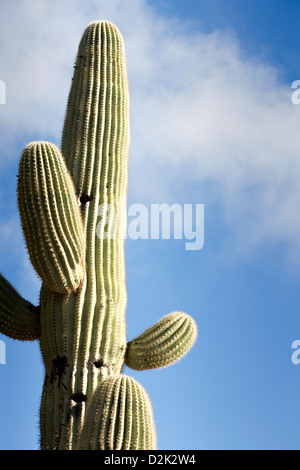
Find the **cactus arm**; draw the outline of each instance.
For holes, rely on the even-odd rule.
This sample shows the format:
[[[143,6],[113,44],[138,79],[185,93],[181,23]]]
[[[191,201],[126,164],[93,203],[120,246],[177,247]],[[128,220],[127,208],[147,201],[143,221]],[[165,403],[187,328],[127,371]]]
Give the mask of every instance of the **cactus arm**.
[[[39,307],[35,306],[23,298],[5,278],[0,273],[0,332],[5,335],[11,338],[26,341],[24,340],[30,341],[38,339],[40,334],[40,320]]]
[[[174,312],[162,318],[162,319],[139,336],[128,343],[125,358],[125,364],[129,367],[136,370],[144,370],[164,367],[174,363],[185,355],[192,348],[197,336],[197,327],[195,322],[192,317],[182,312]]]
[[[69,293],[75,291],[81,285],[84,275],[83,261],[85,252],[85,240],[79,208],[72,181],[60,151],[55,145],[45,142],[33,142],[26,146],[22,154],[19,167],[18,196],[18,203],[24,235],[32,264],[47,287],[55,292],[62,293]]]
[[[78,449],[85,450],[151,450],[156,449],[156,434],[151,403],[146,391],[134,378],[123,375],[108,378],[102,382],[100,384],[95,391],[87,408],[86,416],[83,428],[78,443]]]

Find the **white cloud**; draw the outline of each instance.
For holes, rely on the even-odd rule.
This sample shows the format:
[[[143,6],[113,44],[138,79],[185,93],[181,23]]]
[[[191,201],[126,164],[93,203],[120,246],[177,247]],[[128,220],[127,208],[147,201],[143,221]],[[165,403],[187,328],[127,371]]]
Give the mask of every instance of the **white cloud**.
[[[59,143],[66,102],[77,45],[86,24],[95,19],[107,19],[117,24],[125,37],[130,82],[132,131],[130,181],[133,186],[131,193],[135,197],[155,198],[169,195],[176,203],[176,184],[202,183],[209,181],[224,211],[225,219],[241,249],[246,250],[267,241],[271,243],[284,242],[292,249],[300,251],[300,220],[298,213],[300,198],[299,172],[300,168],[300,139],[299,134],[300,108],[291,103],[291,84],[281,84],[276,70],[257,58],[247,57],[235,36],[219,30],[208,34],[192,32],[178,22],[159,18],[144,0],[122,0],[80,2],[76,0],[53,1],[37,0],[2,0],[0,33],[2,74],[7,86],[7,104],[0,107],[0,123],[3,137],[0,147],[2,154],[0,161],[2,165],[11,153],[3,150],[10,144],[14,152],[28,135],[32,138],[43,138],[46,133]]]
[[[135,157],[139,154],[149,167],[159,168],[160,163],[171,170],[163,172],[163,179],[168,189],[181,183],[199,182],[199,188],[204,181],[209,181],[223,208],[226,222],[233,230],[232,242],[236,250],[246,252],[266,242],[270,245],[282,242],[287,244],[289,255],[299,260],[300,250],[300,221],[298,214],[300,199],[300,140],[298,131],[300,123],[300,108],[291,103],[291,84],[281,84],[276,70],[257,59],[245,57],[237,39],[223,32],[216,32],[209,35],[177,35],[174,30],[166,34],[163,30],[158,40],[160,48],[153,42],[150,62],[156,64],[156,80],[149,73],[149,82],[144,76],[144,85],[137,89],[138,98],[134,104],[135,126]],[[145,182],[141,180],[141,192],[145,187]],[[176,167],[180,168],[180,175],[176,171]]]

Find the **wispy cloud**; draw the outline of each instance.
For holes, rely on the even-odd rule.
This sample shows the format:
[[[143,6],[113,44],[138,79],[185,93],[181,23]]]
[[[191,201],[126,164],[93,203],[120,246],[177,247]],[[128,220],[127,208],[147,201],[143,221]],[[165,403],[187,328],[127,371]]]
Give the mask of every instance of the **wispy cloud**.
[[[225,31],[216,31],[206,34],[189,30],[183,23],[161,18],[142,0],[91,1],[84,3],[74,0],[47,2],[43,0],[3,0],[0,29],[2,76],[7,85],[7,105],[0,107],[0,124],[3,136],[0,161],[2,165],[11,157],[26,137],[35,138],[53,137],[59,143],[66,102],[78,41],[87,23],[96,19],[107,19],[117,24],[125,37],[131,93],[131,112],[132,134],[130,178],[133,197],[157,198],[172,194],[172,200],[176,203],[176,183],[182,187],[193,181],[194,189],[209,181],[215,197],[223,208],[225,219],[241,251],[263,244],[283,242],[300,257],[300,220],[298,213],[300,198],[299,174],[300,170],[299,141],[300,108],[291,103],[291,84],[282,84],[275,69],[259,58],[248,57],[234,35]],[[153,175],[150,186],[146,174]],[[160,174],[163,168],[163,189]],[[12,151],[6,150],[10,144]]]

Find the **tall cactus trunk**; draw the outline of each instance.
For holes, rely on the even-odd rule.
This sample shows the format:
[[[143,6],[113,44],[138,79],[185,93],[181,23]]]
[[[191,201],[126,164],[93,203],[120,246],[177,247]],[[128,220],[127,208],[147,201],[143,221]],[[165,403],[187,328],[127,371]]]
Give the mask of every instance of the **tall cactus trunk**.
[[[42,446],[46,448],[72,448],[76,445],[77,435],[83,424],[86,404],[99,382],[107,376],[121,374],[126,346],[125,318],[126,298],[124,255],[124,244],[126,224],[126,205],[129,138],[129,97],[123,41],[117,29],[107,22],[92,23],[86,30],[80,43],[69,98],[62,140],[62,153],[73,180],[80,207],[86,239],[86,274],[83,284],[77,292],[64,295],[56,294],[43,286],[41,294],[41,348],[46,367],[46,374],[41,411]],[[48,410],[52,407],[57,411],[48,423]]]

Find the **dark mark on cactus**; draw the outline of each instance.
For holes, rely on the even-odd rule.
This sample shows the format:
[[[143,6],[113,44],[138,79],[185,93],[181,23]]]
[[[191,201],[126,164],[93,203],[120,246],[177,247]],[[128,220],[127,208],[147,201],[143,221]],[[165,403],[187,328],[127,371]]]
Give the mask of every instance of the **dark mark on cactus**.
[[[85,394],[81,393],[76,393],[72,394],[70,398],[75,402],[78,403],[86,402],[87,400],[87,396]]]
[[[100,359],[95,361],[94,360],[93,364],[96,368],[107,367],[108,367],[108,365],[104,363],[103,359]]]
[[[65,370],[68,365],[68,361],[66,356],[62,356],[64,357],[58,357],[52,361],[52,368],[51,372],[50,383],[53,383],[54,380],[57,376],[59,379],[59,385],[62,376],[65,371]]]
[[[82,206],[83,205],[84,205],[89,202],[93,200],[93,196],[91,195],[90,195],[83,193],[80,197],[79,199]]]

